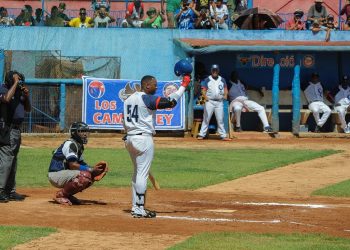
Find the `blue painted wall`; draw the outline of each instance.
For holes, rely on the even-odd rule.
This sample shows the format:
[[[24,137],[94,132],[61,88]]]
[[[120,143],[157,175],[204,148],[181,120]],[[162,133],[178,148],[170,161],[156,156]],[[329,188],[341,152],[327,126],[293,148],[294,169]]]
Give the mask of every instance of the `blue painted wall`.
[[[292,31],[278,30],[256,31],[238,31],[230,30],[226,31],[202,30],[172,30],[164,29],[160,30],[144,29],[85,29],[38,27],[9,27],[0,29],[0,49],[11,50],[60,50],[62,56],[115,56],[121,58],[121,78],[128,78],[137,79],[146,74],[153,74],[160,80],[168,80],[175,77],[173,71],[173,66],[176,61],[186,55],[183,49],[173,43],[174,39],[185,38],[211,39],[218,40],[279,40],[292,41],[299,40],[312,41],[323,41],[325,37],[325,32],[320,32],[314,36],[311,31]],[[350,46],[338,47],[316,47],[311,48],[320,52],[300,52],[306,48],[288,48],[296,56],[296,52],[303,54],[313,54],[315,58],[315,68],[301,69],[301,81],[307,79],[309,74],[314,71],[320,71],[321,79],[326,85],[332,86],[338,82],[339,75],[343,73],[350,74],[350,62],[349,58],[350,52],[342,52],[350,50]],[[196,60],[202,61],[208,66],[213,63],[219,63],[222,67],[222,74],[227,77],[232,69],[237,68],[237,55],[241,55],[245,50],[255,50],[255,54],[269,53],[277,48],[272,46],[239,48],[231,46],[229,52],[215,52],[212,48],[196,55]],[[239,68],[241,75],[247,82],[259,86],[271,86],[272,78],[272,68],[255,69]],[[292,68],[286,69],[281,67],[281,88],[287,88],[291,86],[293,74]],[[344,31],[338,31],[331,34],[331,41],[350,41],[350,32]],[[341,66],[338,68],[338,59],[336,50],[340,50],[342,55]],[[216,47],[220,50],[225,47]]]

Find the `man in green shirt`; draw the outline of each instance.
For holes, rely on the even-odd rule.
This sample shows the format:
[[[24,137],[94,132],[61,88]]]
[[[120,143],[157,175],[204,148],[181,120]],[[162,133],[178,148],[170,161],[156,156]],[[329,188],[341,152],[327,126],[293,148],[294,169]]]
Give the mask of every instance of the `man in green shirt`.
[[[165,20],[165,19],[164,15],[160,12],[157,13],[157,11],[154,7],[150,7],[148,11],[146,13],[148,17],[145,19],[141,26],[141,27],[146,28],[162,28],[162,24]]]

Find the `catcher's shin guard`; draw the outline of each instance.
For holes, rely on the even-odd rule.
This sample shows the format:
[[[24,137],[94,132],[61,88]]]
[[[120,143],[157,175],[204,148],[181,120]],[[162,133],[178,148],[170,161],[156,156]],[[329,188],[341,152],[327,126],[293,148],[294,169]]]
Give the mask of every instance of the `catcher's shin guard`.
[[[75,178],[71,181],[65,184],[63,188],[56,193],[56,196],[55,201],[62,204],[72,205],[72,203],[70,199],[73,195],[87,188],[92,184],[91,173],[87,171],[80,171],[80,174]]]

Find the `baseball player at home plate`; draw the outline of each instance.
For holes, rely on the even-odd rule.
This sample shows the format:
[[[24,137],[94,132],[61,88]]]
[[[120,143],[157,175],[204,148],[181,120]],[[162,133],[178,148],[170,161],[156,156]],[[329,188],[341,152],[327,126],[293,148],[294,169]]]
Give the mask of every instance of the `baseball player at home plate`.
[[[227,100],[227,85],[225,79],[219,75],[220,70],[218,64],[213,64],[211,67],[211,75],[205,79],[202,83],[202,95],[206,100],[204,108],[203,122],[202,123],[201,129],[197,138],[198,140],[202,140],[206,137],[210,120],[214,112],[217,121],[218,127],[218,132],[222,141],[232,141],[227,136],[224,125],[224,114],[223,103],[226,98]]]
[[[132,178],[132,202],[131,215],[135,218],[152,218],[156,217],[156,212],[145,208],[147,184],[147,180],[149,176],[150,169],[154,154],[154,147],[153,136],[156,132],[153,123],[157,109],[173,108],[177,104],[177,100],[182,96],[191,81],[190,75],[192,71],[192,66],[190,62],[184,59],[175,64],[175,72],[178,76],[183,75],[182,83],[176,92],[170,94],[168,98],[154,95],[157,89],[157,81],[154,76],[146,75],[141,80],[141,91],[134,93],[127,98],[124,103],[124,126],[127,134],[124,138],[126,147],[133,163],[134,171]]]
[[[245,85],[239,80],[237,71],[231,72],[230,82],[232,85],[228,93],[230,101],[231,101],[230,106],[230,110],[232,110],[236,122],[235,127],[235,132],[241,132],[241,113],[244,109],[257,112],[260,119],[262,123],[264,128],[264,132],[268,133],[272,133],[273,131],[268,122],[266,114],[265,108],[257,103],[251,100],[249,100],[247,95]]]

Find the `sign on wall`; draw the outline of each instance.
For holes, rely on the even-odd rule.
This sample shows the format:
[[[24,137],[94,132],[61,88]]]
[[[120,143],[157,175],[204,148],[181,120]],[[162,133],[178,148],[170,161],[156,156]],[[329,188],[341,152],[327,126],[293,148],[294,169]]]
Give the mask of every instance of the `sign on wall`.
[[[132,80],[110,79],[96,78],[85,76],[83,76],[83,97],[82,120],[89,125],[90,128],[95,129],[112,129],[119,130],[123,129],[123,105],[126,98],[136,91],[141,91],[141,85],[140,80]],[[156,130],[183,130],[185,126],[185,104],[184,97],[182,97],[173,109],[157,110],[154,123]],[[181,81],[175,80],[173,81],[158,81],[158,87],[156,95],[164,97],[168,97],[172,93],[178,89]]]
[[[272,54],[264,53],[258,53],[254,54],[237,54],[236,64],[237,68],[272,68],[278,62],[281,68],[293,68],[296,64],[296,58],[294,54],[290,54],[284,53],[277,56]],[[306,68],[313,68],[315,64],[315,55],[310,54],[300,56],[300,66]]]

